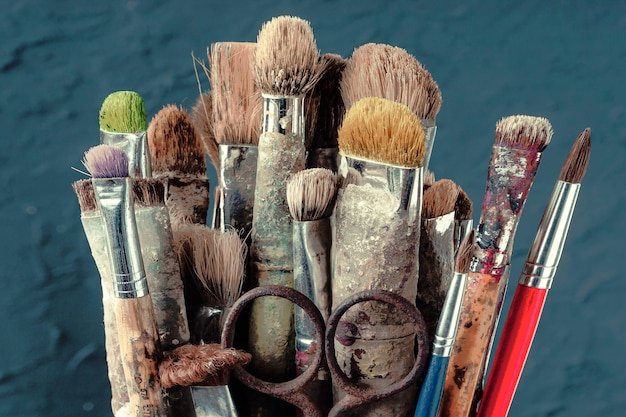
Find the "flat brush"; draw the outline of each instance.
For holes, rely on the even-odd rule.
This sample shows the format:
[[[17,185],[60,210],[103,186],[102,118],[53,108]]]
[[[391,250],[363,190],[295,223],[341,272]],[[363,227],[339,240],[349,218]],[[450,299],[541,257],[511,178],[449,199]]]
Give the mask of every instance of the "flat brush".
[[[333,245],[333,278],[331,282],[333,308],[356,292],[377,289],[391,291],[400,295],[414,303],[417,295],[418,255],[423,178],[422,158],[424,149],[424,131],[419,120],[407,106],[385,99],[372,97],[359,100],[348,110],[338,135],[339,152],[342,158],[340,172],[345,178],[352,169],[358,173],[356,182],[346,182],[339,191],[335,208],[335,225]],[[345,374],[371,388],[382,388],[403,378],[415,363],[414,349],[415,339],[413,324],[408,317],[389,304],[372,301],[359,304],[348,310],[341,320],[343,324],[336,334],[336,354]],[[365,407],[362,415],[405,415],[412,411],[416,397],[416,386]],[[333,388],[338,401],[344,394],[338,387]]]
[[[206,164],[204,150],[201,140],[189,116],[185,110],[175,105],[166,105],[152,119],[148,127],[148,140],[154,176],[163,179],[166,186],[166,204],[170,210],[173,228],[177,226],[175,220],[181,218],[195,223],[206,224],[209,201],[209,181],[206,175]]]
[[[294,288],[312,300],[326,322],[331,312],[330,288],[331,266],[331,245],[332,241],[331,218],[335,204],[338,186],[338,177],[330,170],[323,168],[313,168],[297,172],[287,183],[287,201],[293,221],[294,284]],[[313,323],[301,307],[294,310],[296,362],[296,374],[301,375],[311,364],[317,350],[322,348],[315,343],[315,329]],[[327,366],[323,366],[318,375],[306,388],[313,401],[329,411],[332,404],[332,396],[330,376]]]
[[[483,372],[504,296],[507,282],[507,267],[515,233],[520,220],[523,208],[541,160],[542,153],[552,138],[552,127],[547,119],[522,115],[503,118],[496,124],[496,137],[491,156],[486,186],[477,233],[474,256],[470,270],[468,288],[464,298],[459,328],[448,368],[440,412],[440,416],[464,417],[472,413],[475,392],[481,388]]]
[[[524,266],[504,325],[478,412],[478,416],[492,417],[507,416],[536,332],[548,291],[551,286],[560,260],[579,192],[582,180],[585,175],[589,161],[591,142],[590,129],[586,129],[577,138],[563,166],[551,197],[540,222],[538,230]]]
[[[98,207],[102,217],[110,264],[111,279],[115,298],[115,312],[121,357],[132,414],[138,416],[164,416],[166,411],[158,371],[158,366],[161,353],[155,314],[142,259],[138,234],[133,207],[132,181],[128,174],[128,160],[123,150],[105,145],[101,145],[90,149],[85,155],[84,163],[92,176],[93,187]]]
[[[272,284],[293,287],[293,267],[292,224],[286,201],[286,185],[289,177],[305,168],[304,119],[304,97],[319,79],[321,72],[318,49],[309,23],[297,17],[280,16],[265,23],[258,34],[253,70],[257,87],[261,90],[263,98],[262,120],[256,178],[251,249],[251,261],[254,278],[259,286]],[[262,297],[252,302],[249,332],[249,349],[253,357],[250,367],[255,375],[263,379],[274,381],[287,379],[294,373],[293,308],[290,301],[276,297]]]
[[[126,153],[129,163],[129,172],[132,177],[151,177],[151,166],[146,134],[146,112],[143,98],[138,93],[131,91],[117,91],[108,95],[103,102],[99,111],[100,139],[101,143],[121,148]]]
[[[432,345],[432,354],[427,372],[420,392],[414,417],[436,417],[443,389],[448,362],[458,326],[458,321],[473,252],[474,232],[470,231],[461,244],[444,303],[438,322]]]
[[[422,202],[420,242],[419,253],[419,276],[416,305],[422,314],[426,323],[428,334],[432,341],[454,270],[455,259],[454,246],[455,206],[459,192],[459,188],[452,180],[442,179],[435,182],[424,192]]]

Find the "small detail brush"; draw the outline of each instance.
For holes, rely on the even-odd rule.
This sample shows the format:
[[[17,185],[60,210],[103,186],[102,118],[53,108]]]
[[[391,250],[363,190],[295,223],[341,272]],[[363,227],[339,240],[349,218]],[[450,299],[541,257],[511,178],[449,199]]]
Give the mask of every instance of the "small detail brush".
[[[457,254],[461,243],[467,236],[473,228],[473,222],[472,218],[473,210],[473,204],[466,192],[459,187],[458,199],[455,205],[455,230],[454,234],[455,258]]]
[[[481,388],[484,370],[507,283],[507,271],[515,233],[529,192],[540,164],[542,153],[549,143],[553,132],[549,121],[544,118],[520,115],[506,117],[497,122],[495,143],[492,150],[485,191],[477,233],[474,255],[468,281],[468,288],[465,295],[455,344],[450,358],[440,410],[440,417],[466,417],[472,413],[475,392]]]
[[[590,156],[591,140],[590,129],[586,129],[577,138],[562,168],[550,200],[543,215],[534,241],[528,255],[504,325],[478,412],[478,417],[503,417],[508,414],[517,386],[532,344],[548,292],[552,284],[562,253],[583,178],[586,172]]]
[[[206,175],[206,163],[204,149],[201,141],[190,118],[185,110],[174,105],[168,105],[161,109],[152,119],[148,127],[148,140],[154,176],[165,180],[166,190],[166,204],[170,210],[172,226],[177,227],[175,219],[182,218],[195,223],[206,224],[209,201],[209,181]]]
[[[414,417],[436,417],[440,402],[449,358],[458,326],[458,321],[469,270],[473,254],[474,232],[470,231],[461,244],[448,290],[445,299],[433,341],[432,354],[426,376],[421,389]]]
[[[132,180],[128,175],[128,160],[126,154],[120,149],[104,145],[91,148],[85,155],[84,163],[91,175],[96,201],[102,217],[109,256],[111,277],[115,296],[115,311],[121,356],[131,408],[135,416],[164,416],[166,411],[158,370],[161,353],[154,309],[150,295],[141,253],[133,206]]]
[[[117,147],[124,150],[128,158],[129,164],[129,172],[132,177],[151,177],[151,171],[150,156],[146,136],[146,112],[143,98],[138,93],[131,91],[117,91],[108,95],[103,102],[99,113],[100,133],[101,143]]]

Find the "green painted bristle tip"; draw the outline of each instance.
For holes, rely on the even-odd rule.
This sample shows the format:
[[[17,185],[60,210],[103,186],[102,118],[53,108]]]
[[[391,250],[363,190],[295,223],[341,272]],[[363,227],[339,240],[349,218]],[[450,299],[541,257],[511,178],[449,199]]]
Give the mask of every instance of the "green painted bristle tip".
[[[100,129],[108,132],[129,133],[143,132],[147,130],[147,120],[144,100],[138,93],[131,91],[118,91],[108,95],[103,102],[99,114]]]

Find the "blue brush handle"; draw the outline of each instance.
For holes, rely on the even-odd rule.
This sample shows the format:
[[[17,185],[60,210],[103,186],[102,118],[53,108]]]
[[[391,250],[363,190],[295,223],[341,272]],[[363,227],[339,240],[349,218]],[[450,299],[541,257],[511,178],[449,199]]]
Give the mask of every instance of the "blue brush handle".
[[[441,400],[449,358],[447,355],[445,357],[433,355],[431,359],[427,373],[421,389],[414,417],[437,417],[439,405]]]

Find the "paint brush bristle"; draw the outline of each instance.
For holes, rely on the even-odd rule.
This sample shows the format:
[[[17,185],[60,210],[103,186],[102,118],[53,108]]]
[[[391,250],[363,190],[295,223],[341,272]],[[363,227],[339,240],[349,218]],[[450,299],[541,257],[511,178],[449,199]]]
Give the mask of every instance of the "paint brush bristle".
[[[473,229],[461,243],[459,247],[455,264],[455,272],[465,274],[469,272],[471,263],[473,258],[474,247],[475,237],[475,232]]]
[[[209,56],[210,80],[213,97],[213,118],[215,138],[219,144],[258,144],[260,132],[262,101],[261,93],[255,85],[252,69],[256,47],[256,43],[236,42],[212,43]]]
[[[457,201],[458,200],[459,188],[452,180],[446,179],[442,179],[435,182],[424,192],[422,200],[422,210],[421,217],[424,219],[431,219],[445,215],[453,212]]]
[[[279,16],[263,24],[257,38],[257,48],[255,54],[254,70],[255,82],[263,93],[284,96],[299,96],[308,92],[315,84],[321,75],[322,68],[318,59],[319,54],[314,36],[309,22],[297,17],[287,16]]]
[[[82,162],[93,178],[122,178],[129,177],[128,158],[124,151],[118,148],[111,146],[102,144],[90,148],[85,154]]]
[[[99,114],[100,129],[108,132],[129,133],[133,133],[146,131],[146,113],[144,100],[138,93],[131,91],[118,91],[108,95],[103,102]]]
[[[425,145],[425,133],[420,121],[412,111],[405,105],[381,98],[371,97],[359,100],[348,110],[338,134],[338,140],[340,151],[343,155],[404,167],[416,167],[421,166],[424,157]]]
[[[190,117],[193,124],[201,139],[204,149],[216,171],[219,171],[220,162],[219,159],[219,150],[214,131],[212,112],[213,105],[211,92],[207,92],[200,94],[191,110]]]
[[[338,177],[330,170],[322,168],[313,168],[301,171],[293,175],[288,182],[286,191],[287,201],[291,215],[296,221],[312,221],[329,217],[333,211],[337,194],[338,184]]]
[[[425,188],[427,188],[431,186],[435,183],[436,180],[434,172],[428,169],[427,169],[424,175],[424,179],[423,184]]]
[[[523,115],[516,115],[503,118],[496,124],[496,135],[495,144],[501,146],[505,146],[513,148],[532,149],[540,152],[544,150],[549,144],[553,134],[553,130],[551,124],[546,118]]]
[[[79,180],[72,183],[72,187],[74,190],[77,197],[81,213],[84,213],[97,210],[97,204],[92,182],[88,179],[82,179],[84,180]]]
[[[148,140],[153,171],[157,173],[170,172],[177,172],[198,175],[206,175],[206,164],[203,145],[190,118],[185,110],[175,105],[167,105],[156,114],[151,121],[148,128]]]
[[[455,204],[455,219],[459,221],[471,220],[473,211],[473,203],[469,197],[466,192],[459,187],[459,191],[457,200]]]
[[[583,132],[580,133],[574,143],[560,172],[559,180],[570,183],[581,183],[586,173],[589,161],[591,148],[591,132],[590,128],[586,128]]]

